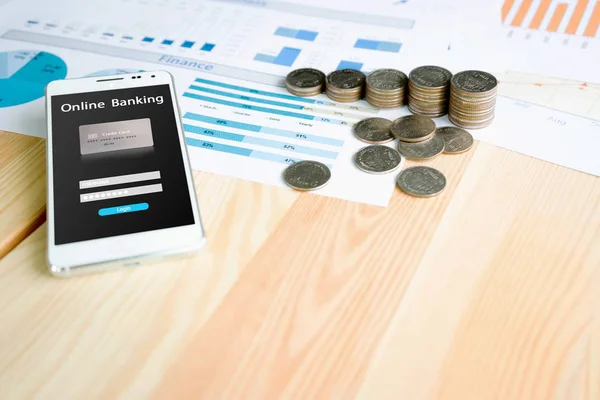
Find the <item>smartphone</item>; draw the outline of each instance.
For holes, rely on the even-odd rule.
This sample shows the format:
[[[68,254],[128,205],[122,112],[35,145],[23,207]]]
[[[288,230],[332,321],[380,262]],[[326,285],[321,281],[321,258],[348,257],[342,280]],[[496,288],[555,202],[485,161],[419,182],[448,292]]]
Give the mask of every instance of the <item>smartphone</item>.
[[[204,245],[205,236],[201,221],[172,77],[168,72],[158,71],[53,81],[46,88],[47,136],[47,256],[50,273],[61,277],[116,268],[136,266],[160,257],[197,251]]]

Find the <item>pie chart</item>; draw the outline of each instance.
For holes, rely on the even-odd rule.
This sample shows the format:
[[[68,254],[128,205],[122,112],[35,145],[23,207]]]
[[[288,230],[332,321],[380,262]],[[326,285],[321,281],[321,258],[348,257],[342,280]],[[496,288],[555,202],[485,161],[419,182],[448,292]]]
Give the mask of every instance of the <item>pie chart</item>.
[[[30,102],[44,96],[44,91],[47,84],[52,81],[65,78],[67,73],[67,67],[64,61],[56,55],[41,51],[12,51],[10,52],[0,52],[0,108],[5,108]]]

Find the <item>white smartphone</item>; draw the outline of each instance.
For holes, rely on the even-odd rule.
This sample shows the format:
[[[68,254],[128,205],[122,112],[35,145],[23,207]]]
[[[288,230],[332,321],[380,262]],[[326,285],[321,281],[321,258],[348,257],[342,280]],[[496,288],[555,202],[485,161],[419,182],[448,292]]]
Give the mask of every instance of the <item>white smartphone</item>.
[[[201,221],[172,78],[168,72],[156,71],[110,76],[53,81],[46,89],[47,137],[47,216],[48,224],[47,245],[49,270],[56,276],[67,276],[114,268],[135,266],[154,258],[197,251],[204,245],[205,237]]]

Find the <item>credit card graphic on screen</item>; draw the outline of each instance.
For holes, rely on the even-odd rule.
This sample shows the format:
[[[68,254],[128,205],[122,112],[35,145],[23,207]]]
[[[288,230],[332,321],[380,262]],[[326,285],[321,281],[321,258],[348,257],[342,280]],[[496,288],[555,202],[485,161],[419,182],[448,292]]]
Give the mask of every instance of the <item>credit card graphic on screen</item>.
[[[80,149],[81,155],[93,154],[112,151],[133,149],[137,148],[150,147],[154,145],[150,120],[149,118],[85,125],[79,126]]]

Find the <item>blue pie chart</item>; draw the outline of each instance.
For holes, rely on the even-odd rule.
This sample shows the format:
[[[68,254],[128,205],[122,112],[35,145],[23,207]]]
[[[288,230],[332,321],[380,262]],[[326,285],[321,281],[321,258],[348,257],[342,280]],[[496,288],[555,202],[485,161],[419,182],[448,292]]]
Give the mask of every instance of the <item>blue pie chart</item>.
[[[15,106],[30,102],[44,96],[44,91],[47,84],[52,81],[65,78],[67,74],[67,66],[63,60],[57,56],[53,54],[41,51],[13,51],[9,52],[0,52],[0,108]]]

